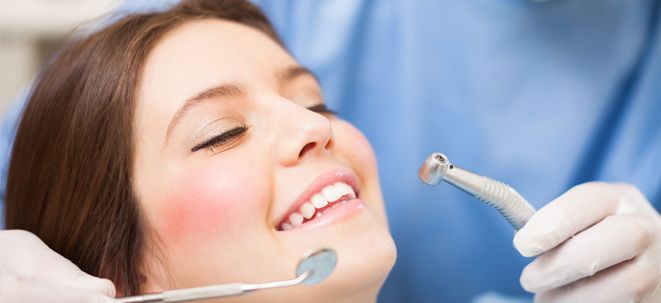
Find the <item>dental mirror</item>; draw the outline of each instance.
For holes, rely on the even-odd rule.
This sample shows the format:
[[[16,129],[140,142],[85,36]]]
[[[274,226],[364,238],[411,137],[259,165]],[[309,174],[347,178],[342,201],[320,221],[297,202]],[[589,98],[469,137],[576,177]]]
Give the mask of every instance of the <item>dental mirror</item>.
[[[159,293],[141,295],[121,298],[117,299],[117,303],[178,302],[186,302],[205,299],[216,298],[239,295],[250,292],[265,289],[294,286],[299,284],[314,285],[324,281],[333,271],[337,263],[337,255],[333,249],[319,249],[305,254],[303,259],[298,264],[296,271],[296,278],[289,280],[255,284],[236,283],[215,285],[166,291]]]
[[[300,261],[296,270],[296,275],[299,277],[309,271],[309,275],[302,281],[303,284],[310,285],[314,285],[319,283],[326,279],[333,271],[337,263],[337,255],[333,250],[327,249],[322,249],[306,254],[304,259]]]

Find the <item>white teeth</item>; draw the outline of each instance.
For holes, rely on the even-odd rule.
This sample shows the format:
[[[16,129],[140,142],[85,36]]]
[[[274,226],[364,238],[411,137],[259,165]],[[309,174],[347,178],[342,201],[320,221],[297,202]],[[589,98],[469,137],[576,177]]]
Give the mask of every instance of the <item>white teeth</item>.
[[[334,186],[333,185],[329,185],[329,186],[324,187],[321,192],[324,198],[330,202],[333,202],[341,198],[342,196],[341,192]]]
[[[302,224],[304,220],[304,218],[301,214],[294,212],[296,213],[292,213],[289,217],[289,220],[293,226],[297,226]]]
[[[320,194],[316,194],[312,197],[311,201],[314,207],[318,209],[322,208],[328,204],[328,201]]]
[[[343,182],[338,182],[333,185],[340,191],[340,192],[344,197],[344,195],[348,195],[352,198],[355,198],[355,194],[353,188],[345,183]]]
[[[295,212],[290,215],[287,220],[281,224],[281,229],[286,231],[293,229],[298,226],[303,224],[306,219],[310,219],[319,217],[323,214],[316,212],[316,209],[320,209],[325,207],[330,203],[335,203],[331,208],[331,209],[343,204],[348,200],[356,198],[356,195],[352,187],[346,183],[342,182],[338,182],[332,185],[329,185],[323,188],[320,193],[313,195],[310,201],[305,203],[299,208],[299,212]],[[349,197],[344,201],[338,201],[343,197]]]
[[[285,231],[293,229],[295,227],[291,224],[286,222],[281,225],[282,229],[283,230]]]
[[[315,207],[309,202],[305,202],[301,207],[299,211],[306,219],[310,219],[314,215],[315,209]]]

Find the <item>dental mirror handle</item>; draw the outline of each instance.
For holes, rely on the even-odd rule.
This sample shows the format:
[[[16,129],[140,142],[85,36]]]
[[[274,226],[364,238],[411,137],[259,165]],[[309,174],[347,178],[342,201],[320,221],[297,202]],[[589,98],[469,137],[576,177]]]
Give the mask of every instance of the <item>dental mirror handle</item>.
[[[432,153],[425,161],[421,167],[419,172],[419,176],[424,183],[431,185],[437,185],[440,181],[444,181],[456,187],[493,207],[512,225],[514,229],[518,230],[525,225],[535,212],[535,208],[513,188],[506,184],[488,177],[479,175],[450,163],[448,159],[443,154],[437,153]]]
[[[161,293],[141,295],[117,299],[117,303],[135,303],[168,302],[187,302],[197,300],[238,295],[253,289],[247,289],[245,284],[239,283],[233,283],[231,284],[225,284],[191,288],[166,291]]]
[[[142,295],[127,297],[116,299],[117,303],[145,303],[168,302],[188,302],[198,300],[240,295],[252,291],[263,289],[275,288],[293,286],[297,285],[307,278],[312,272],[308,271],[294,279],[282,281],[256,284],[233,283],[181,289],[165,291],[160,293]]]

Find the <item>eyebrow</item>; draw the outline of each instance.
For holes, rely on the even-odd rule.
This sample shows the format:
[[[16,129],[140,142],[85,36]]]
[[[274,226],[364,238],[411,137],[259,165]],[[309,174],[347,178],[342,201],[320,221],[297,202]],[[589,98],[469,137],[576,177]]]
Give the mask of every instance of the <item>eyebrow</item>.
[[[168,126],[166,133],[166,139],[165,143],[167,144],[168,139],[173,129],[181,118],[185,115],[187,111],[195,105],[205,100],[217,98],[230,98],[245,95],[245,90],[240,86],[236,84],[223,84],[203,90],[192,97],[187,99],[184,103],[173,116]]]
[[[167,128],[165,144],[167,144],[170,134],[176,125],[191,107],[203,101],[216,98],[231,98],[246,95],[246,90],[241,85],[232,83],[225,83],[203,90],[192,97],[188,98],[173,116]],[[308,69],[302,66],[294,65],[277,72],[276,77],[279,83],[289,82],[301,76],[308,76],[314,78],[317,83],[319,83],[318,77]]]
[[[311,71],[307,68],[302,66],[289,66],[280,72],[276,74],[277,77],[280,83],[290,81],[300,76],[308,76],[314,78],[317,83],[320,83],[319,78]]]

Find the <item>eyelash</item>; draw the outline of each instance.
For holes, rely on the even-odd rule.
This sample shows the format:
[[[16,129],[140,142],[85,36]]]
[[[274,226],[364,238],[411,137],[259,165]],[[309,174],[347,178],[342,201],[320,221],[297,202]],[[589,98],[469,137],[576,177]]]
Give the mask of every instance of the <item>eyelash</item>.
[[[248,130],[248,126],[241,126],[232,129],[221,134],[213,137],[202,143],[195,146],[191,149],[191,152],[195,152],[200,150],[205,149],[212,151],[217,148],[230,142],[235,139],[239,136],[243,134]],[[309,107],[307,109],[317,113],[324,114],[336,115],[336,112],[331,109],[324,103],[321,103],[316,105]]]
[[[191,152],[195,152],[202,149],[207,149],[212,151],[216,148],[226,144],[230,142],[247,131],[248,127],[244,126],[240,126],[232,129],[221,134],[213,137],[206,141],[202,143],[197,145],[191,149]]]
[[[322,103],[316,105],[314,105],[307,108],[307,109],[317,113],[324,114],[337,115],[337,113],[333,110],[329,108],[326,104]]]

